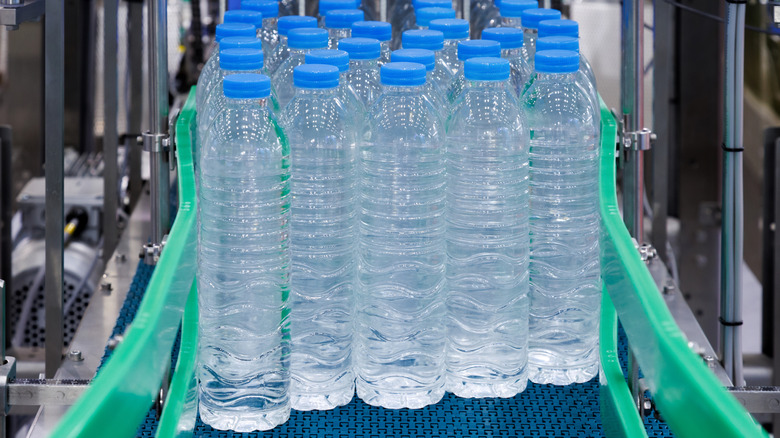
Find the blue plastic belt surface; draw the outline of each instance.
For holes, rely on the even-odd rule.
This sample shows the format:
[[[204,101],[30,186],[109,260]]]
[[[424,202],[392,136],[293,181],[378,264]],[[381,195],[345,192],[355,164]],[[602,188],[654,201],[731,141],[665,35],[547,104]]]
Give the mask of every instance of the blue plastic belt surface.
[[[599,392],[598,379],[586,383],[562,387],[529,383],[527,389],[518,396],[508,399],[463,399],[447,394],[441,402],[420,410],[389,410],[370,406],[355,397],[349,405],[332,410],[308,412],[292,411],[290,421],[266,433],[235,433],[227,431],[216,431],[198,420],[194,436],[228,438],[269,437],[302,438],[311,437],[334,438],[351,438],[355,437],[378,438],[392,437],[403,438],[460,437],[520,437],[524,436],[577,437],[603,437],[599,409]],[[140,263],[114,330],[114,334],[122,333],[133,318],[150,277],[153,268]],[[666,424],[651,416],[644,421],[648,437],[671,437],[671,432]],[[158,419],[156,412],[152,409],[138,429],[138,437],[155,437]],[[619,330],[619,352],[621,364],[625,372],[627,365],[627,348],[625,335]],[[172,356],[172,367],[178,352],[178,341]],[[104,360],[111,353],[107,348]]]

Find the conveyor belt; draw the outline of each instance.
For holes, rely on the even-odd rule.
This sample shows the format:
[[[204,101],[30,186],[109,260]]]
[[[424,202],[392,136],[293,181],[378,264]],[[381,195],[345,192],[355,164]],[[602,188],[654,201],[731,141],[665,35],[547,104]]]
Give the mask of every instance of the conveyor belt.
[[[194,436],[227,438],[250,437],[316,437],[339,438],[367,437],[374,438],[397,437],[401,438],[464,437],[520,437],[524,436],[587,437],[603,437],[599,406],[599,389],[598,378],[587,383],[562,387],[530,383],[523,393],[511,399],[463,399],[448,394],[438,404],[417,410],[388,410],[370,406],[356,398],[346,406],[324,412],[306,412],[292,411],[290,419],[286,424],[266,433],[239,433],[216,431],[198,420]],[[152,272],[153,268],[140,263],[113,333],[123,333],[128,324],[132,321]],[[643,421],[649,437],[668,437],[672,435],[667,425],[651,415]],[[158,419],[156,412],[151,410],[136,434],[141,437],[155,437]],[[627,360],[627,347],[625,335],[619,330],[619,350],[621,363],[625,371]],[[173,365],[179,348],[174,348]],[[107,348],[104,360],[111,352]]]

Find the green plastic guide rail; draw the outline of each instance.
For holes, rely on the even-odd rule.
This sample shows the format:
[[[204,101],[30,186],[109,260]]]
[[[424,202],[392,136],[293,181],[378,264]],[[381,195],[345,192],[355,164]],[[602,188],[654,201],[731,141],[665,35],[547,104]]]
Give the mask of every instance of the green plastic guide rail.
[[[602,221],[601,254],[604,289],[601,319],[600,346],[601,367],[600,384],[601,412],[605,435],[611,437],[638,437],[647,436],[623,375],[617,355],[617,321],[621,322],[659,410],[677,437],[759,437],[768,435],[724,388],[698,356],[693,353],[675,323],[623,224],[617,205],[615,178],[616,122],[602,101],[601,112],[601,139],[600,192]],[[110,430],[112,436],[133,436],[150,407],[159,386],[179,322],[182,327],[179,357],[157,431],[158,438],[192,436],[196,417],[195,366],[197,339],[197,292],[194,285],[195,215],[194,179],[191,155],[191,143],[195,117],[193,88],[177,122],[176,140],[179,163],[179,211],[167,245],[134,321],[124,341],[107,362],[89,389],[58,425],[53,436],[103,436]]]

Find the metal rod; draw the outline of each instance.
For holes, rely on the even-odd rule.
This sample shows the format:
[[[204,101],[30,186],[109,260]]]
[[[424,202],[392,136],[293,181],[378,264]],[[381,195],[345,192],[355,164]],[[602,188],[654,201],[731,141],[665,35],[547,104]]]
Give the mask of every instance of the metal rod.
[[[150,169],[151,209],[151,221],[152,243],[160,246],[168,229],[170,220],[169,203],[170,173],[167,153],[162,146],[162,139],[168,134],[168,88],[167,47],[167,0],[150,0],[148,11],[148,47],[147,45],[149,84],[149,146],[144,145],[150,152]]]
[[[12,262],[11,258],[13,246],[11,239],[12,204],[13,190],[12,151],[12,132],[10,127],[6,126],[0,126],[0,279],[4,279],[7,289],[12,289],[11,281],[12,271]],[[1,306],[6,303],[0,303]]]
[[[636,133],[642,130],[644,125],[644,68],[643,45],[644,19],[644,0],[625,0],[622,4],[622,20],[621,45],[622,53],[621,86],[621,105],[624,118],[624,132]],[[634,141],[627,149],[627,161],[624,170],[623,205],[624,220],[629,232],[639,243],[643,243],[643,233],[644,229],[643,218],[643,152]]]
[[[118,45],[117,41],[118,13],[118,0],[104,0],[104,135],[103,139],[104,173],[103,245],[103,258],[106,262],[111,258],[118,241],[117,213],[118,205],[118,166],[117,162],[118,136],[117,126],[118,98],[118,76],[117,59]]]
[[[129,70],[129,91],[128,95],[129,103],[127,126],[128,132],[125,142],[129,156],[129,187],[131,208],[134,208],[136,202],[140,196],[143,183],[141,176],[141,148],[136,137],[142,132],[143,94],[143,65],[140,61],[143,56],[143,4],[136,2],[127,2],[129,28],[128,33],[128,56],[127,63]]]
[[[725,63],[726,69],[724,141],[722,191],[721,264],[721,307],[720,311],[721,351],[724,368],[736,387],[744,384],[741,336],[742,313],[741,308],[741,272],[743,257],[744,234],[743,219],[742,128],[743,116],[744,64],[744,25],[745,15],[744,4],[727,3],[726,40],[726,52]]]
[[[0,278],[0,364],[4,364],[6,355],[6,328],[5,324],[6,318],[6,308],[5,304],[6,292],[6,285],[4,280]]]
[[[64,226],[63,161],[64,64],[64,3],[60,0],[46,0],[44,42],[45,107],[44,111],[45,137],[45,172],[46,198],[45,239],[46,243],[45,264],[45,290],[46,326],[45,349],[45,375],[52,378],[61,364],[64,339],[63,334],[63,253],[64,241],[63,230]]]

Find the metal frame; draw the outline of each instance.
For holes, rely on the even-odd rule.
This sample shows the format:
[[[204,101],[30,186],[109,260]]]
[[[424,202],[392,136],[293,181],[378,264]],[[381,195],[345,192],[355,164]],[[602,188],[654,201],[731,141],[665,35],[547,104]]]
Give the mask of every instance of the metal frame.
[[[118,0],[103,0],[104,11],[104,123],[103,150],[104,165],[103,252],[104,261],[111,257],[117,244],[118,236],[117,218],[116,214],[118,207],[118,167],[117,160],[118,142],[117,121],[118,83],[117,42]]]

